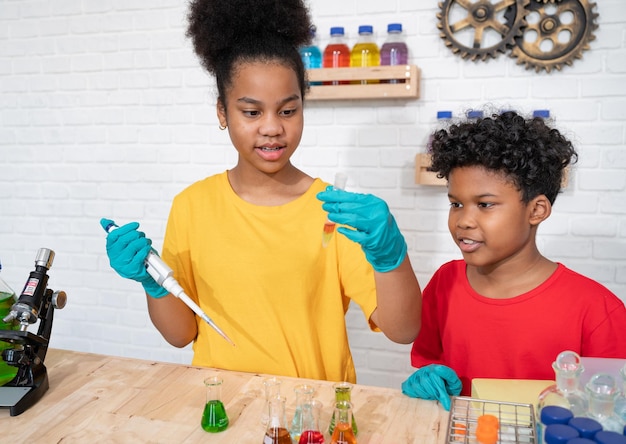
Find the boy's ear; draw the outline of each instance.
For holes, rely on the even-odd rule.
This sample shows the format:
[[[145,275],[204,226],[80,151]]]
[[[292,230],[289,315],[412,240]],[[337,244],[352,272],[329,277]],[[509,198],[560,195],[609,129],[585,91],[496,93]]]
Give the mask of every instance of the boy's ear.
[[[546,196],[542,194],[532,199],[528,206],[529,210],[529,222],[533,225],[538,225],[549,217],[551,213],[552,206],[549,200]]]

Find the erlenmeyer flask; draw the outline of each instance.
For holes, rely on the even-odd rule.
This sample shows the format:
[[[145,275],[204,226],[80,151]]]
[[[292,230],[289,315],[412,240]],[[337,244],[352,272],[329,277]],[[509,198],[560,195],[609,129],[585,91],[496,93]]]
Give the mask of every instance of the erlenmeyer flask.
[[[333,416],[335,417],[335,426],[331,438],[331,444],[356,444],[357,442],[352,426],[353,422],[352,405],[349,401],[342,400],[335,403],[335,407]]]
[[[319,400],[312,399],[311,403],[303,407],[303,427],[298,444],[324,444],[324,437],[319,426],[319,420],[322,404]]]
[[[351,402],[351,398],[352,384],[348,382],[340,382],[333,385],[335,392],[335,402],[344,401]],[[335,427],[336,419],[335,415],[336,409],[335,409],[331,418],[329,429],[329,434],[332,435]],[[355,437],[358,433],[358,428],[354,416],[351,411],[351,418],[352,428]]]
[[[292,444],[291,438],[287,428],[285,412],[285,405],[286,399],[279,395],[269,399],[269,419],[264,437],[263,444]]]
[[[294,389],[296,396],[296,406],[290,429],[291,438],[294,444],[298,444],[302,433],[305,419],[304,414],[311,414],[311,402],[315,390],[313,386],[306,384],[299,384]]]

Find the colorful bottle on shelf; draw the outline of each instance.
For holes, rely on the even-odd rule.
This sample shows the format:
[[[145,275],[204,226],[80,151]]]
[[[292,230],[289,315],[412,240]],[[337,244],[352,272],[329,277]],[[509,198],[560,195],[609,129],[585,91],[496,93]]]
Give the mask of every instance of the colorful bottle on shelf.
[[[380,65],[380,49],[374,40],[373,31],[373,27],[369,25],[361,25],[359,28],[359,36],[357,41],[351,50],[350,57],[350,67],[371,67]],[[379,80],[362,80],[353,82],[362,84],[373,83],[379,83]]]
[[[437,121],[436,122],[436,126],[433,130],[429,135],[426,147],[426,152],[429,153],[432,151],[431,146],[434,135],[434,133],[441,129],[445,129],[451,121],[452,117],[452,111],[443,110],[441,111],[437,111],[436,117]]]
[[[310,45],[304,46],[299,48],[299,52],[305,69],[307,70],[312,69],[317,69],[322,67],[322,54],[320,49],[317,43],[316,28],[313,26],[310,31],[312,38]],[[319,85],[321,82],[311,82],[310,85]]]
[[[323,62],[322,64],[324,68],[333,68],[350,67],[350,50],[345,40],[344,27],[330,27],[330,39],[328,44],[325,48],[323,54]],[[349,81],[333,81],[331,82],[323,82],[326,85],[349,84]]]
[[[387,66],[406,65],[408,62],[408,49],[402,31],[402,23],[390,23],[387,28],[387,37],[380,50],[380,62],[381,66]],[[405,79],[393,79],[384,81],[387,83],[404,83]]]

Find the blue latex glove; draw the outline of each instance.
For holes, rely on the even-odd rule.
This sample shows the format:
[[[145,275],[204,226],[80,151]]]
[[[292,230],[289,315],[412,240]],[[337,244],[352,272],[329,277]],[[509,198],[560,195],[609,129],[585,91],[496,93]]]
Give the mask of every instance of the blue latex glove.
[[[134,221],[123,226],[110,231],[107,236],[106,243],[106,248],[111,267],[121,276],[125,278],[134,280],[141,283],[146,293],[155,298],[160,298],[170,293],[159,285],[148,273],[146,269],[145,262],[147,256],[150,251],[154,251],[151,246],[152,241],[146,237],[144,233],[137,230],[140,224]],[[112,225],[117,226],[112,220],[103,218],[100,222],[101,226],[106,230]]]
[[[406,395],[411,397],[432,400],[438,400],[448,412],[451,405],[450,395],[456,396],[460,394],[462,387],[462,383],[454,371],[450,368],[446,366],[437,364],[430,364],[419,369],[410,376],[407,380],[402,383],[402,392]]]
[[[377,272],[386,272],[395,269],[403,262],[407,252],[407,245],[385,201],[371,194],[362,194],[349,192],[328,187],[325,191],[318,193],[317,198],[325,203],[321,207],[329,213],[328,218],[333,222],[346,225],[353,228],[340,227],[336,230],[355,242],[360,244],[369,262]]]

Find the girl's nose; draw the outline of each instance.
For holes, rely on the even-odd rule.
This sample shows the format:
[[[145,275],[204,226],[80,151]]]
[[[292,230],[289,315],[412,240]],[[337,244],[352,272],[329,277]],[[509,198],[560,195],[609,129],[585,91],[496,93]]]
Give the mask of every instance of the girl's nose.
[[[261,134],[265,136],[276,136],[282,134],[283,130],[282,123],[279,116],[270,113],[265,115],[262,120],[261,124],[260,129]]]

